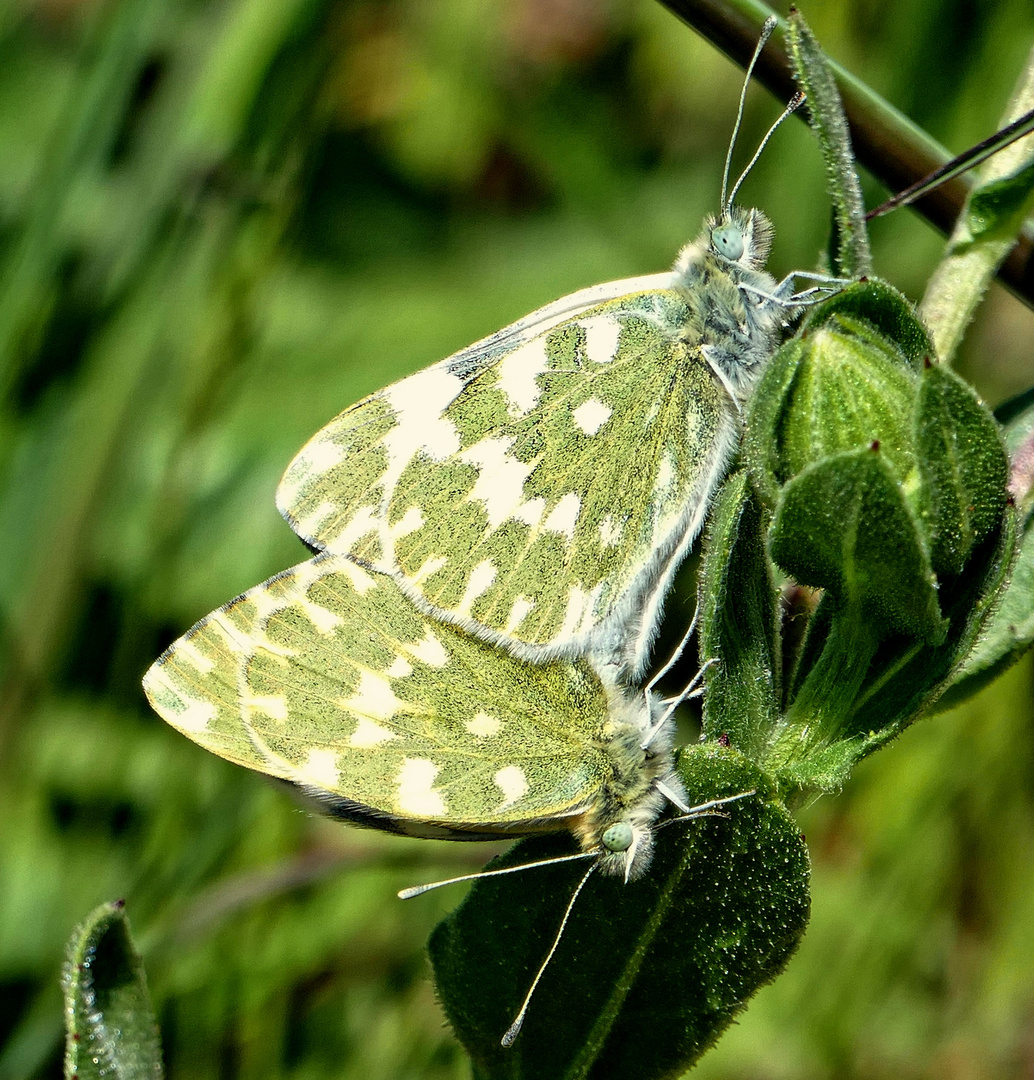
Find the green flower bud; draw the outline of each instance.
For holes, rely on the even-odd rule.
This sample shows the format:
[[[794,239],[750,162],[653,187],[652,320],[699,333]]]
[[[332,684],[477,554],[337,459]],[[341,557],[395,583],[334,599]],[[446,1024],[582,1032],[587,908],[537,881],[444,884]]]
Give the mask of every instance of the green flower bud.
[[[797,334],[771,361],[753,399],[745,447],[751,474],[764,500],[774,509],[783,486],[804,469],[832,455],[877,444],[886,464],[908,493],[918,486],[912,431],[914,406],[924,358],[932,354],[928,339],[904,298],[884,283],[860,281],[814,311]]]

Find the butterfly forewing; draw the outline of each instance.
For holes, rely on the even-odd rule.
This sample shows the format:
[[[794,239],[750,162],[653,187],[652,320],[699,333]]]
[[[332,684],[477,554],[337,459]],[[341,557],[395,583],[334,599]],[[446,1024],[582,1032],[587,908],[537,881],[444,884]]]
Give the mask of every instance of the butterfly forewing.
[[[451,829],[487,835],[521,834],[541,821],[560,822],[590,805],[609,774],[604,743],[608,712],[607,692],[586,662],[529,665],[458,630],[419,614],[388,576],[369,573],[343,557],[324,555],[277,576],[210,615],[174,644],[146,675],[145,690],[160,715],[199,744],[225,758],[294,783],[312,793],[372,812],[366,819],[415,834],[442,835]]]
[[[385,440],[393,429],[406,426],[419,440],[420,434],[461,388],[502,357],[561,322],[607,300],[641,289],[670,287],[674,274],[668,272],[595,285],[554,301],[408,379],[376,393],[349,407],[313,437],[288,466],[277,492],[277,506],[296,533],[311,547],[359,555],[375,565],[381,558],[373,519],[385,492],[385,480],[389,473],[389,446],[401,457],[397,438]]]
[[[279,504],[298,529],[331,551],[350,554],[398,576],[406,591],[443,617],[509,645],[517,655],[536,660],[548,652],[591,652],[595,635],[615,619],[631,623],[648,604],[674,548],[697,527],[736,437],[728,400],[687,329],[690,315],[679,291],[663,289],[621,296],[563,320],[478,367],[467,353],[419,373],[348,410],[315,438],[289,469],[281,489]]]

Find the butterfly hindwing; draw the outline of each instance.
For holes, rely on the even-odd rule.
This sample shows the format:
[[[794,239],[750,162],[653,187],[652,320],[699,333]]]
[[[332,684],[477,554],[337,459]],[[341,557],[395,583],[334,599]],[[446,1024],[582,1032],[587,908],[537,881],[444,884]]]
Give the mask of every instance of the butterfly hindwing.
[[[604,301],[532,333],[495,336],[483,354],[472,348],[352,406],[313,439],[287,471],[278,498],[282,511],[306,540],[396,575],[405,592],[440,618],[456,622],[528,659],[590,651],[616,621],[636,666],[649,644],[653,625],[640,625],[676,548],[695,533],[736,438],[728,397],[704,359],[684,297],[674,289],[653,289]]]
[[[600,679],[585,661],[529,665],[461,631],[424,616],[407,601],[392,578],[368,572],[346,558],[326,554],[276,576],[201,621],[158,660],[144,680],[148,697],[161,716],[195,741],[224,758],[293,783],[322,799],[331,812],[416,835],[481,837],[525,834],[543,822],[555,827],[593,802],[609,773],[604,744],[609,700]]]

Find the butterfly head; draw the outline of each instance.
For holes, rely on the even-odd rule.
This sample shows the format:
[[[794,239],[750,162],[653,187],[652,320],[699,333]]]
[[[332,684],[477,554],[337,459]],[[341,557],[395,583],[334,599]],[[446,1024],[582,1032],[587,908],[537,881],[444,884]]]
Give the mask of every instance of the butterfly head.
[[[710,253],[727,263],[753,270],[763,269],[771,249],[774,231],[767,217],[758,209],[729,206],[719,219],[708,219],[706,231]]]
[[[599,867],[605,874],[622,877],[626,882],[640,877],[648,867],[652,859],[654,840],[652,822],[638,822],[626,817],[608,826],[600,836]]]

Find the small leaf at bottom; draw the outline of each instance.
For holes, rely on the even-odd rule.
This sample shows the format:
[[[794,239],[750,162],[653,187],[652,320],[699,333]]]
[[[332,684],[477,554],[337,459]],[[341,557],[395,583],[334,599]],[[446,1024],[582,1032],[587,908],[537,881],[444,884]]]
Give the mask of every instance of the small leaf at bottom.
[[[723,815],[673,823],[658,830],[655,860],[640,880],[629,884],[594,874],[579,897],[559,946],[533,998],[524,1027],[511,1049],[499,1045],[551,944],[584,864],[539,868],[478,881],[460,907],[436,927],[429,944],[438,990],[449,1020],[472,1057],[478,1077],[652,1080],[681,1076],[717,1038],[751,996],[781,970],[802,936],[808,914],[808,858],[803,839],[784,808],[768,799],[771,786],[764,773],[736,752],[712,745],[685,751],[679,768],[693,803],[752,790],[758,793],[729,805]],[[492,867],[521,864],[572,850],[570,839],[524,840]]]
[[[131,940],[128,923],[120,901],[99,906],[76,929],[70,940],[62,979],[67,1033],[65,1068],[66,1080],[101,1080],[159,1080],[163,1076],[158,1032],[153,1015],[142,965]]]

